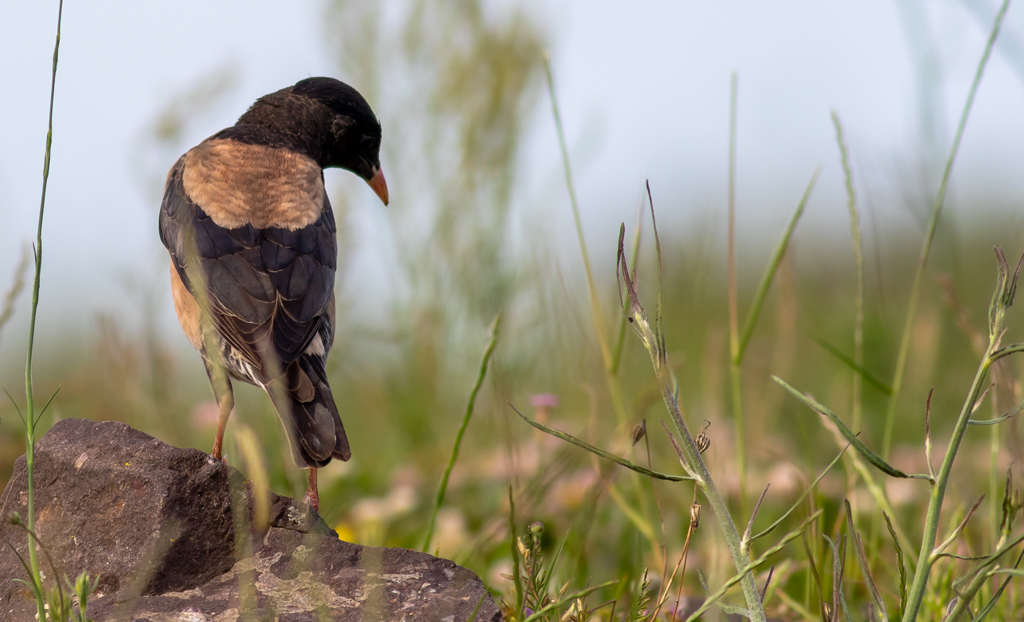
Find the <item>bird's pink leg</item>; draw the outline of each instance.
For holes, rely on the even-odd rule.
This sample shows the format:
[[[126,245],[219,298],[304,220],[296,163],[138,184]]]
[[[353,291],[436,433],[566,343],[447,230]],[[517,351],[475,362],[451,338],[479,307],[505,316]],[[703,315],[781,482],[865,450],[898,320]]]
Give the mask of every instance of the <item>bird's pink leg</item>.
[[[227,422],[234,405],[233,394],[230,389],[226,393],[222,394],[218,400],[219,410],[218,427],[212,451],[213,457],[218,460],[223,460],[222,452],[223,438],[225,431]]]

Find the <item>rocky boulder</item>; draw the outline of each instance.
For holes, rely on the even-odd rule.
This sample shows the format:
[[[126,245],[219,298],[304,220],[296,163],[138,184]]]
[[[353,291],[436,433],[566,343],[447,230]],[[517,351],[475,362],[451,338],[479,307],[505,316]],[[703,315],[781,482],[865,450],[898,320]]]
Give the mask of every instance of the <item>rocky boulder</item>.
[[[35,492],[36,531],[51,561],[41,551],[40,562],[47,583],[85,571],[98,579],[97,592],[89,602],[89,617],[95,621],[146,620],[153,622],[233,622],[237,620],[319,621],[324,620],[421,620],[435,622],[493,622],[502,619],[495,604],[475,574],[448,561],[405,549],[364,547],[342,541],[306,504],[269,493],[260,506],[254,491],[238,471],[197,450],[175,448],[120,423],[69,419],[57,423],[36,445]],[[33,620],[36,606],[25,586],[13,580],[26,575],[15,551],[27,560],[28,537],[22,528],[5,520],[0,525],[0,620]],[[0,517],[27,512],[26,462],[22,456],[0,498]],[[265,516],[255,517],[255,506],[270,509]]]

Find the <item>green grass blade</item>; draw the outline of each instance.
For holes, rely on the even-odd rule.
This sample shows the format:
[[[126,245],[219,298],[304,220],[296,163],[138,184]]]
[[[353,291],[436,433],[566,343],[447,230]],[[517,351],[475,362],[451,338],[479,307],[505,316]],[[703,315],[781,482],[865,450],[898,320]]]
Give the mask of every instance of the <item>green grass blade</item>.
[[[46,196],[52,149],[54,100],[59,51],[63,0],[59,0],[56,33],[52,62],[48,121],[43,168],[43,176],[36,237],[34,248],[34,273],[25,372],[26,408],[25,416],[26,428],[26,455],[27,499],[26,517],[27,529],[31,534],[34,530],[34,465],[35,419],[33,377],[33,360],[34,346],[41,280],[41,269],[43,254],[43,228]],[[40,571],[36,547],[29,541],[29,557],[33,582],[39,583]],[[46,618],[44,598],[37,591],[36,598],[38,619],[42,621]]]
[[[616,375],[620,365],[627,329],[628,303],[627,301],[621,315],[616,343],[613,352],[611,367],[610,372],[612,376]],[[642,202],[638,211],[633,239],[630,262],[627,268],[632,270],[635,275],[637,265],[641,236],[643,207]]]
[[[545,55],[544,64],[552,107],[552,111],[557,132],[566,182],[573,214],[574,222],[586,275],[592,314],[605,368],[611,370],[612,353],[609,347],[604,318],[599,301],[585,240],[579,208],[571,172],[568,150],[555,89],[553,75],[549,58]]]
[[[822,510],[818,509],[802,523],[799,527],[785,535],[777,544],[771,547],[724,583],[717,591],[710,595],[695,612],[688,617],[686,622],[695,622],[706,611],[725,595],[727,591],[749,573],[764,565],[773,556],[779,552],[793,540],[800,536],[809,524],[821,516]]]
[[[1005,421],[1013,417],[1024,410],[1024,400],[1020,401],[1013,408],[1006,413],[996,418],[984,420],[978,420],[972,419],[968,420],[968,424],[973,425],[995,425]]]
[[[827,622],[824,618],[824,593],[821,581],[821,577],[818,569],[818,565],[815,560],[811,545],[809,539],[805,533],[802,538],[809,565],[809,571],[813,579],[813,584],[816,589],[816,593],[818,598],[818,609],[822,618],[822,622]]]
[[[848,528],[854,547],[855,555],[870,596],[875,605],[881,613],[882,618],[885,622],[889,622],[889,615],[876,585],[872,576],[862,540],[854,525],[851,506],[848,499],[844,500]]]
[[[907,595],[907,579],[903,551],[889,516],[883,509],[882,514],[893,542],[897,557],[899,575],[900,577],[900,608],[899,613],[901,617],[906,603]]]
[[[949,622],[955,622],[963,617],[964,613],[969,609],[969,605],[985,584],[989,578],[998,573],[989,572],[989,567],[1007,552],[1018,545],[1024,538],[1024,534],[1015,538],[991,555],[985,558],[968,574],[956,580],[952,584],[953,589],[959,594],[960,598],[948,617]],[[1015,570],[1021,559],[1020,555],[1011,571],[1005,573],[1013,576],[1019,571]]]
[[[903,378],[908,356],[911,337],[925,271],[939,220],[943,207],[950,174],[958,153],[967,122],[983,75],[1009,5],[1009,0],[1004,0],[998,13],[980,61],[959,121],[953,142],[942,176],[920,252],[917,268],[912,282],[906,317],[892,382],[893,391],[886,417],[881,456],[888,457],[890,449],[898,399],[902,388]]]
[[[729,126],[728,199],[728,210],[727,275],[731,393],[736,449],[736,459],[739,482],[740,513],[746,513],[746,459],[747,453],[745,423],[745,414],[743,406],[740,362],[741,358],[738,322],[738,302],[736,268],[736,248],[735,241],[736,219],[735,191],[736,185],[736,150],[738,83],[738,74],[734,71],[731,76],[730,91]]]
[[[820,172],[820,168],[812,176],[767,265],[743,325],[734,359],[737,363],[741,362],[746,349],[748,345],[768,292],[784,256],[793,233],[803,213]]]
[[[997,569],[993,570],[988,573],[989,576],[1004,575],[1017,578],[1024,578],[1024,570],[1013,568],[1009,569]]]
[[[850,444],[871,464],[876,468],[889,476],[899,478],[910,478],[931,480],[930,476],[922,474],[908,474],[890,465],[866,446],[857,436],[847,428],[840,418],[827,408],[808,396],[800,392],[776,376],[772,376],[773,380],[793,396],[811,409],[831,420]]]
[[[4,391],[19,417],[24,425],[28,426],[27,425],[25,418],[20,409],[17,403],[6,388],[3,388]]]
[[[433,509],[422,548],[423,552],[427,552],[434,532],[437,516],[444,498],[451,473],[457,460],[462,440],[471,418],[474,410],[476,398],[485,378],[489,362],[497,343],[501,316],[500,311],[490,326],[490,337],[482,358],[477,379],[470,394],[463,420],[457,434],[449,462],[442,476],[435,498]]]
[[[730,347],[733,360],[738,360],[739,333],[738,328],[738,300],[736,286],[735,212],[736,160],[737,108],[738,90],[738,74],[734,71],[731,76],[730,91],[729,132],[728,195],[728,291],[729,305]]]
[[[768,527],[750,538],[748,544],[771,533],[776,528],[798,508],[811,493],[820,481],[839,461],[845,453],[846,449],[845,447],[804,491],[793,505],[782,515]]]
[[[655,241],[656,261],[657,270],[656,274],[657,286],[657,294],[655,314],[655,335],[658,340],[658,346],[660,351],[667,362],[667,350],[665,336],[663,317],[663,281],[662,252],[660,244],[660,237],[658,231],[649,180],[645,183],[647,192],[653,233]]]
[[[1012,579],[1014,577],[1007,577],[1001,584],[987,604],[981,609],[975,617],[973,622],[983,622],[1002,596],[1006,588]],[[1018,557],[1018,563],[1021,561]],[[1015,572],[1020,572],[1019,570],[1015,570]]]
[[[563,536],[559,545],[548,564],[548,568],[538,591],[540,594],[547,594],[549,590],[551,581],[553,577],[554,570],[569,538],[570,533],[568,530],[564,536]]]
[[[854,363],[858,368],[863,366],[864,287],[864,264],[860,226],[852,174],[847,147],[844,136],[843,127],[837,114],[833,109],[832,118],[836,133],[836,139],[840,152],[847,196],[857,281],[855,299],[854,356]],[[854,376],[852,420],[855,428],[859,428],[861,419],[861,375]]]
[[[993,352],[990,358],[992,362],[998,361],[1000,359],[1013,354],[1024,352],[1024,343],[1015,343],[1004,347],[1003,347]]]
[[[566,605],[579,598],[583,598],[591,593],[604,588],[617,584],[620,580],[616,579],[572,593],[555,602],[551,603],[536,611],[524,620],[524,622],[535,622],[539,620],[544,620],[547,613],[553,611]]]
[[[656,479],[668,481],[694,481],[693,477],[688,476],[667,474],[654,471],[638,465],[616,455],[594,446],[578,438],[530,419],[512,406],[512,408],[522,419],[535,428],[555,437],[584,449],[600,457],[604,458],[643,475]]]
[[[842,585],[843,576],[845,567],[845,547],[846,543],[845,534],[837,534],[837,541],[842,537],[841,546],[826,535],[823,534],[823,538],[827,541],[832,552],[833,558],[833,620],[838,618],[838,609],[843,612],[846,622],[851,622],[851,617],[849,612]]]
[[[60,385],[51,396],[40,411],[39,415],[36,420],[35,424],[38,425],[38,423],[49,407],[60,390]]]
[[[41,585],[35,583],[36,578],[32,573],[30,565],[11,543],[5,540],[7,545],[16,556],[26,572],[30,577],[31,581],[22,579],[13,579],[13,581],[22,583],[30,588],[35,595],[38,591],[41,595]]]
[[[479,611],[487,596],[487,594],[483,594],[479,599],[470,616],[467,620],[467,622],[474,622]]]
[[[855,361],[840,350],[823,339],[811,335],[811,339],[834,356],[841,362],[878,390],[888,396],[893,395],[893,388],[887,384]]]

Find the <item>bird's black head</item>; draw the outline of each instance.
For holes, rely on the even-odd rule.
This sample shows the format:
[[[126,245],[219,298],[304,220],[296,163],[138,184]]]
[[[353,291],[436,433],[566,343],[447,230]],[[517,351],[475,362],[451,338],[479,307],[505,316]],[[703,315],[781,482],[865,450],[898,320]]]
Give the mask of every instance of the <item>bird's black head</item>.
[[[322,168],[335,167],[346,169],[363,178],[386,205],[388,201],[388,192],[380,164],[381,126],[369,105],[359,92],[350,86],[334,78],[317,77],[301,80],[293,86],[260,98],[240,119],[236,126],[257,126],[279,134],[298,149],[316,160]]]

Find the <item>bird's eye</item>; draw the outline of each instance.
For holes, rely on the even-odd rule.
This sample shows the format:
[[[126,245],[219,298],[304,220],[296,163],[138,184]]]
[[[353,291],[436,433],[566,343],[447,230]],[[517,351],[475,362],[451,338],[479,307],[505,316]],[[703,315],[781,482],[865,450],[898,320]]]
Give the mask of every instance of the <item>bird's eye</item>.
[[[369,147],[373,145],[372,144],[373,140],[371,136],[367,135],[363,135],[361,139],[361,145],[365,147]]]

